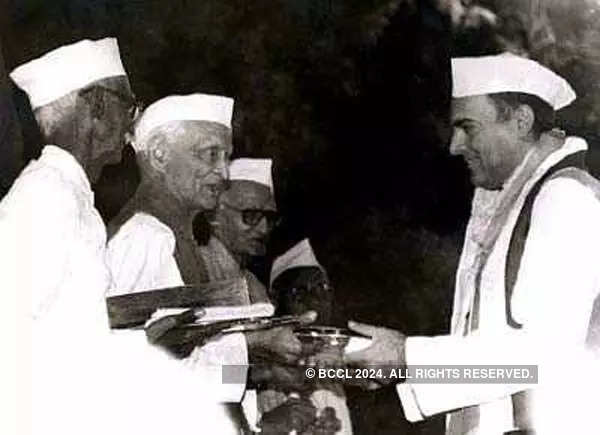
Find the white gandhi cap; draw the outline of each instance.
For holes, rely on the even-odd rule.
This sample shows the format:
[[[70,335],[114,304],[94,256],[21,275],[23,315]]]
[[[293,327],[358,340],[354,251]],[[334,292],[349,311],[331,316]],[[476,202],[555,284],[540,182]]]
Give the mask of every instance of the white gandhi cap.
[[[325,270],[323,268],[317,260],[309,241],[309,239],[305,239],[295,245],[281,256],[276,258],[272,266],[270,280],[271,286],[275,280],[286,270],[298,267],[316,267],[322,270]]]
[[[229,169],[229,179],[232,181],[239,180],[252,181],[267,186],[273,193],[272,166],[272,159],[239,158],[231,161]]]
[[[457,98],[480,95],[510,92],[530,94],[538,97],[549,104],[554,110],[558,110],[572,103],[576,97],[575,92],[566,80],[547,68],[535,61],[508,53],[498,55],[475,57],[461,57],[452,59],[453,97]]]
[[[138,152],[145,147],[145,140],[155,128],[174,121],[206,121],[218,123],[228,128],[231,128],[234,100],[228,97],[197,93],[188,95],[175,95],[166,97],[156,101],[145,110],[135,128],[135,141],[134,146]]]
[[[81,89],[96,81],[106,78],[118,76],[127,76],[121,61],[118,44],[116,38],[105,38],[98,40],[83,40],[73,44],[61,47],[16,68],[9,74],[13,81],[28,95],[32,109],[46,105],[76,90]]]

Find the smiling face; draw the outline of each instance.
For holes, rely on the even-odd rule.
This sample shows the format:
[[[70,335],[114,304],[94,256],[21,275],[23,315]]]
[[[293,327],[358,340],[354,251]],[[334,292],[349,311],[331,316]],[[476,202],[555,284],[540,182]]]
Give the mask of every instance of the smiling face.
[[[161,161],[161,171],[165,178],[166,185],[170,192],[189,208],[194,209],[210,210],[216,207],[218,197],[224,188],[225,181],[228,177],[228,169],[229,160],[232,150],[230,130],[222,125],[210,122],[198,121],[176,121],[176,128],[171,129],[169,136],[165,138],[170,144],[165,147],[158,147],[154,152],[159,154],[153,156]]]
[[[516,117],[505,120],[499,120],[497,108],[493,101],[486,96],[474,96],[454,99],[452,103],[452,116],[453,134],[450,149],[452,155],[461,155],[465,160],[471,173],[471,180],[475,186],[491,190],[501,189],[503,185],[523,159],[529,149],[522,144],[518,123]]]

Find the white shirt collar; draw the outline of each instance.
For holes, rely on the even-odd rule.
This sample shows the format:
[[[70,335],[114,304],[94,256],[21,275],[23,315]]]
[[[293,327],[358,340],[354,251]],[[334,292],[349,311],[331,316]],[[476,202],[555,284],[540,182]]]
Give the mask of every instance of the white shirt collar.
[[[40,159],[44,164],[58,169],[68,181],[79,187],[83,190],[92,194],[91,185],[87,175],[81,165],[71,153],[55,145],[47,145],[43,148]]]
[[[525,164],[527,156],[522,163],[517,167],[509,179],[506,181],[502,190],[489,190],[481,188],[476,188],[473,197],[468,231],[474,239],[479,239],[479,235],[483,234],[498,205],[501,201],[503,196],[517,177]],[[577,152],[587,150],[588,146],[584,139],[577,137],[567,137],[563,145],[558,149],[549,155],[539,166],[532,175],[527,185],[531,185],[540,178],[553,166],[566,157]]]
[[[567,137],[563,145],[549,155],[544,160],[538,167],[530,178],[532,180],[537,180],[546,173],[549,169],[568,156],[577,152],[587,150],[587,144],[584,139],[577,137]],[[519,169],[523,169],[521,164],[515,171],[509,180],[505,185],[503,190],[505,190],[516,177],[519,173]],[[526,159],[525,157],[523,164]]]

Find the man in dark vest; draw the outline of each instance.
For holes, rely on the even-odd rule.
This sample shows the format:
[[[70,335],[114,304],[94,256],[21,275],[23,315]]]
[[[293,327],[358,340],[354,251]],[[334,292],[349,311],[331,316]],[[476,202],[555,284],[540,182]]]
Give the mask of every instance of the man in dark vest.
[[[586,418],[593,416],[589,398],[594,387],[592,364],[584,347],[594,300],[598,293],[600,273],[596,254],[600,241],[600,200],[598,184],[583,168],[586,141],[568,136],[554,127],[554,113],[574,101],[575,93],[565,80],[537,62],[509,54],[452,60],[453,88],[451,154],[462,156],[468,164],[476,191],[457,275],[451,331],[450,335],[431,337],[407,337],[398,331],[350,322],[350,327],[374,338],[371,347],[347,356],[347,363],[362,366],[379,364],[396,367],[415,365],[507,365],[530,364],[539,366],[538,383],[498,381],[494,384],[438,384],[401,383],[396,387],[408,420],[418,421],[435,414],[447,413],[447,434],[558,433],[592,433],[596,431]],[[577,378],[566,379],[572,372]]]

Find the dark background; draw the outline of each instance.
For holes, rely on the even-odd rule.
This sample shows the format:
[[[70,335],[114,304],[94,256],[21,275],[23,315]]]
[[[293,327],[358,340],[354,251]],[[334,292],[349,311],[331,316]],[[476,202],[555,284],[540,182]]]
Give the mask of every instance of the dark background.
[[[569,132],[585,136],[595,150],[600,122],[600,41],[598,1],[586,0],[563,2],[556,0],[504,1],[412,0],[247,0],[58,0],[7,1],[2,23],[2,47],[7,70],[58,46],[87,37],[117,36],[134,91],[146,104],[172,93],[208,92],[235,97],[234,156],[273,157],[277,198],[285,223],[274,236],[270,256],[278,255],[299,239],[309,236],[336,289],[336,319],[340,325],[350,318],[396,328],[410,334],[438,334],[448,331],[454,278],[472,191],[462,161],[448,156],[449,60],[451,55],[485,54],[509,49],[540,60],[570,79],[581,98],[559,118]],[[0,133],[1,159],[0,186],[5,191],[24,163],[38,154],[42,146],[25,97],[8,84],[2,72]],[[405,423],[395,392],[390,389],[374,393],[350,392],[356,434],[441,433],[443,417],[418,426]],[[132,149],[125,148],[122,164],[107,168],[95,189],[98,207],[106,220],[114,216],[136,187],[137,175]],[[267,266],[259,264],[255,268],[264,279]],[[593,152],[590,162],[596,168],[597,154]]]

